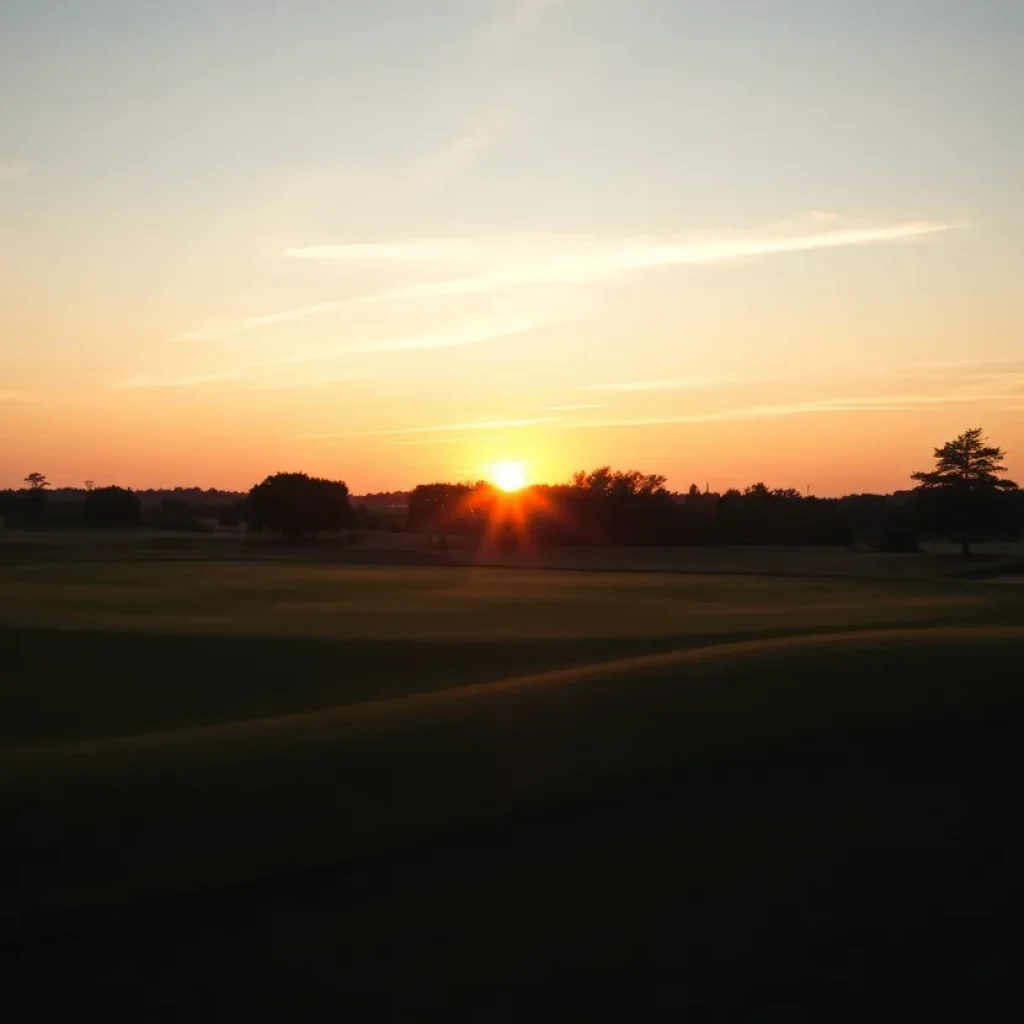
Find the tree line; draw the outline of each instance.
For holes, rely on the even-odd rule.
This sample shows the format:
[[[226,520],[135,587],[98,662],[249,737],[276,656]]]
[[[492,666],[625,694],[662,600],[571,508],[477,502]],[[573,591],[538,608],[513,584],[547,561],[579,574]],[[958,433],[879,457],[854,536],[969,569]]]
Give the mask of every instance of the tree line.
[[[157,512],[144,514],[140,493],[118,487],[87,486],[79,503],[48,502],[51,490],[44,474],[30,473],[20,491],[0,493],[0,518],[12,526],[67,525],[133,528],[144,524],[173,529],[213,528],[212,523],[273,532],[296,542],[337,530],[403,529],[424,533],[443,546],[456,537],[467,543],[565,545],[866,544],[883,551],[915,551],[922,538],[954,538],[969,555],[973,541],[1016,539],[1024,522],[1024,496],[1006,475],[1005,453],[975,428],[934,450],[934,469],[912,473],[917,488],[892,495],[851,495],[832,499],[806,496],[793,488],[771,488],[762,483],[718,493],[692,485],[685,494],[668,491],[664,475],[601,468],[576,473],[566,484],[535,485],[509,495],[488,482],[421,484],[407,495],[407,508],[402,508],[403,491],[371,496],[354,504],[346,484],[293,471],[271,475],[244,495],[179,489],[160,499]]]
[[[530,488],[526,497],[509,499],[487,483],[422,485],[411,492],[408,517],[413,528],[432,533],[442,545],[450,535],[474,535],[495,543],[649,545],[784,544],[868,545],[880,551],[907,552],[917,550],[922,538],[947,538],[957,541],[966,556],[973,541],[1017,539],[1024,524],[1024,498],[1015,482],[1005,478],[1005,451],[989,444],[978,427],[933,450],[935,469],[911,474],[917,488],[892,495],[852,495],[831,499],[804,496],[795,488],[770,488],[762,482],[720,494],[692,485],[684,495],[667,491],[665,476],[634,471],[620,472],[607,467],[575,474],[568,485],[541,485]],[[517,515],[517,508],[525,503],[526,515]]]

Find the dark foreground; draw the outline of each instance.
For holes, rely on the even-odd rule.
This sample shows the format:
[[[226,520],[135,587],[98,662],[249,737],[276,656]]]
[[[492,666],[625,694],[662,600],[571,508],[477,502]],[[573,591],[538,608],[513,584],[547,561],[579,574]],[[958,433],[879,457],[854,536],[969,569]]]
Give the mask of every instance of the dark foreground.
[[[91,1010],[136,1020],[293,1019],[418,1019],[444,1011],[485,1019],[583,1019],[605,1012],[647,1014],[658,1008],[701,1011],[699,1019],[1013,1019],[1015,950],[1023,906],[1019,869],[1024,852],[1017,828],[1024,702],[1006,700],[911,721],[842,730],[697,760],[600,787],[600,792],[491,823],[452,827],[390,852],[129,913],[78,923],[6,944],[6,1003],[27,1020],[57,1019]]]
[[[0,585],[0,786],[0,1012],[5,1020],[594,1020],[599,1019],[1000,1021],[1020,1017],[1015,974],[1024,899],[1018,781],[1024,777],[1024,610],[1016,587],[855,581],[288,566],[82,565],[10,567]]]

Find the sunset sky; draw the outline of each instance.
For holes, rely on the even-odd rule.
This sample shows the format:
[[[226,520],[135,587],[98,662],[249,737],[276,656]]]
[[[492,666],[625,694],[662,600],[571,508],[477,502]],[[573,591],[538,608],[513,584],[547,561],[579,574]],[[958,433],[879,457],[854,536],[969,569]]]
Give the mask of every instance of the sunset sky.
[[[491,463],[526,460],[532,480],[557,480],[603,463],[667,474],[671,486],[795,486],[821,495],[905,487],[939,442],[975,425],[1008,450],[1012,476],[1024,477],[1024,6],[1016,0],[463,0],[9,0],[0,12],[0,486],[17,486],[29,471],[45,472],[55,485],[248,487],[272,471],[298,469],[347,481],[356,493],[483,475]]]

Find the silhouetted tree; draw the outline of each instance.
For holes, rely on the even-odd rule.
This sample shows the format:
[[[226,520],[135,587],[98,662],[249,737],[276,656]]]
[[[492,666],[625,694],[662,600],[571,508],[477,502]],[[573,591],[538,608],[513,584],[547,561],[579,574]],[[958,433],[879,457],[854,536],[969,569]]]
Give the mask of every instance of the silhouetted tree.
[[[920,551],[918,527],[918,518],[913,507],[890,503],[886,510],[880,529],[876,536],[874,546],[878,551],[890,553],[911,553]]]
[[[140,525],[142,520],[141,504],[136,494],[130,490],[115,486],[94,489],[86,493],[83,505],[83,517],[86,525],[97,527],[132,527]]]
[[[226,527],[237,527],[244,521],[246,510],[246,502],[244,499],[223,504],[218,509],[216,518],[219,524]]]
[[[606,493],[610,490],[613,474],[610,466],[604,466],[590,472],[580,470],[573,474],[570,485],[577,490],[583,490],[593,493]]]
[[[650,495],[663,491],[666,477],[655,474],[644,474],[636,470],[624,471],[614,471],[607,465],[590,472],[578,471],[573,475],[571,484],[574,488],[595,494],[614,495]]]
[[[665,487],[666,478],[658,474],[647,474],[636,470],[614,471],[607,465],[589,472],[581,471],[574,474],[568,488],[550,490],[548,498],[553,505],[560,508],[560,518],[566,523],[574,524],[575,541],[587,543],[652,544],[668,543],[673,533],[676,514],[675,502]]]
[[[721,494],[692,485],[684,495],[667,492],[664,476],[604,467],[575,473],[567,484],[533,486],[511,496],[486,483],[435,483],[418,486],[409,496],[408,527],[440,536],[443,543],[452,534],[484,538],[488,544],[589,545],[684,545],[725,543],[849,545],[859,541],[882,551],[918,551],[917,505],[913,491],[889,495],[853,495],[840,499],[811,497],[792,487],[771,487],[762,482]],[[1024,499],[1019,505],[1006,501],[1007,531],[1024,522]]]
[[[988,444],[981,428],[973,428],[934,450],[935,470],[912,473],[912,479],[919,482],[918,492],[932,500],[939,515],[954,530],[960,541],[962,553],[965,557],[970,555],[973,536],[991,515],[1001,493],[1016,490],[1018,486],[1014,481],[1001,478],[1007,471],[1003,463],[1005,452],[999,448]]]
[[[50,486],[45,474],[34,472],[29,474],[23,479],[27,487],[22,492],[16,517],[19,522],[28,526],[41,525],[45,520],[47,500],[47,490]]]
[[[183,531],[196,531],[199,527],[199,523],[193,507],[188,501],[173,498],[161,499],[155,518],[151,512],[150,519],[159,529]]]
[[[246,504],[247,521],[254,530],[266,527],[292,540],[298,541],[325,531],[345,528],[350,520],[349,490],[344,482],[311,477],[303,473],[279,473],[268,477],[249,492]]]
[[[731,488],[717,501],[716,534],[721,540],[737,543],[825,543],[829,544],[848,543],[851,533],[834,503],[804,496],[797,488],[771,488],[763,482],[758,482],[740,491]]]
[[[482,529],[486,518],[484,492],[491,489],[484,483],[472,484],[432,483],[417,486],[408,497],[408,520],[410,529],[437,535],[442,546],[446,546],[448,535],[455,533],[464,533]]]

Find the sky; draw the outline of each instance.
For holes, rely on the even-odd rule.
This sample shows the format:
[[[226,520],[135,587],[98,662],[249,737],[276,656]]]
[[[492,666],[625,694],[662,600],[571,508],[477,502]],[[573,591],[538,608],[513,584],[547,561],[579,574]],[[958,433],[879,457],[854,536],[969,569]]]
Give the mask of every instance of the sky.
[[[356,493],[482,477],[493,463],[523,460],[533,481],[557,481],[602,464],[666,474],[672,487],[793,486],[821,495],[902,489],[940,443],[975,425],[1009,451],[1008,466],[1024,482],[1024,59],[1024,4],[1011,0],[298,0],[6,0],[0,17],[0,488],[42,471],[56,485],[248,487],[276,470],[301,470],[346,481]]]

